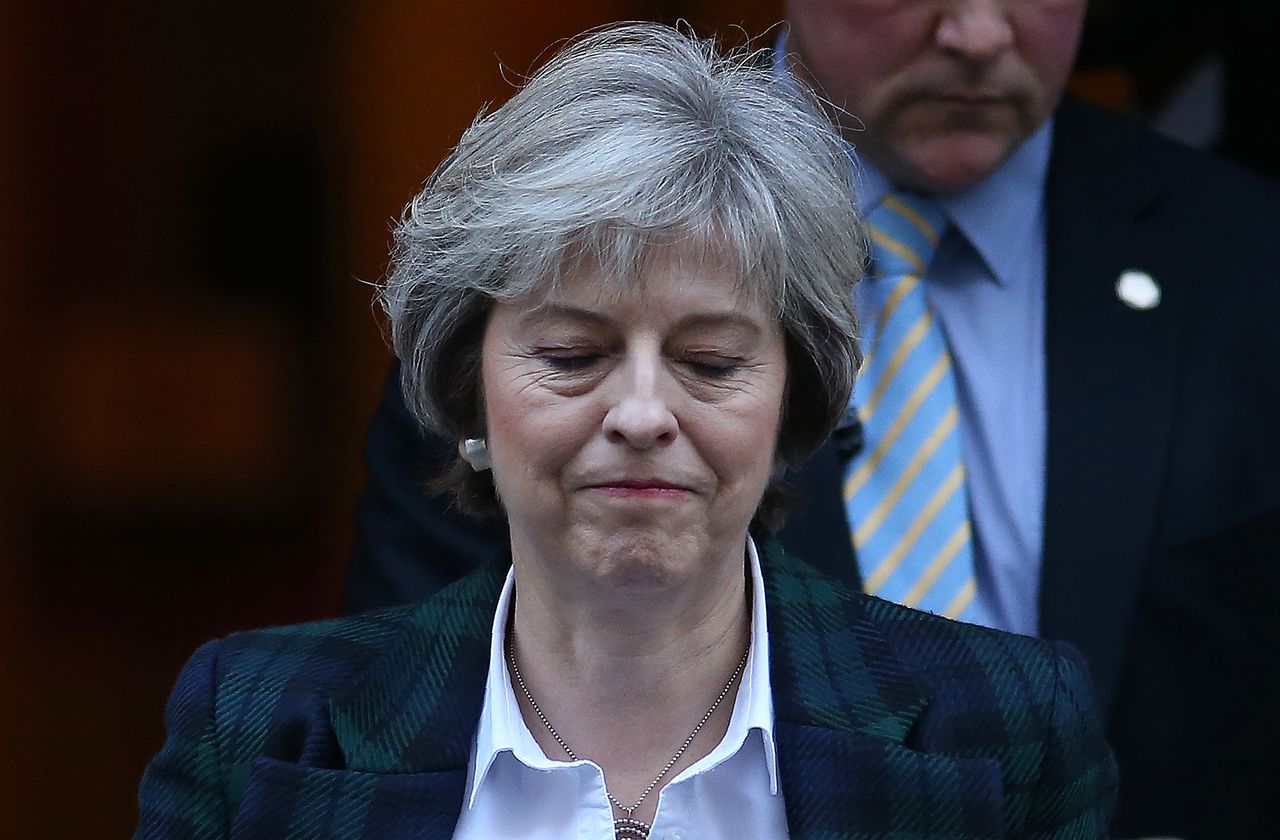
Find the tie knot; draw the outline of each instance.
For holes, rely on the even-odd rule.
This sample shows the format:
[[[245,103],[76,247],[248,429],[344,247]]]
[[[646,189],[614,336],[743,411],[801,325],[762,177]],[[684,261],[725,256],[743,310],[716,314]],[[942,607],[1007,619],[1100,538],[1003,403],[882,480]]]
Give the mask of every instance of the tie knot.
[[[890,193],[868,215],[871,239],[871,248],[877,274],[881,278],[897,277],[908,274],[923,275],[931,262],[936,248],[949,223],[946,214],[935,201],[906,193]]]

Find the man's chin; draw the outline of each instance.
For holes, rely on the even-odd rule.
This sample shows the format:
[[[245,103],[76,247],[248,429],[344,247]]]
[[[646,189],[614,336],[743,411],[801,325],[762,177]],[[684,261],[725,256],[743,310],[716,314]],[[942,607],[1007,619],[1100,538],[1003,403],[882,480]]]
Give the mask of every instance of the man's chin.
[[[884,174],[898,186],[928,194],[946,194],[960,192],[977,184],[993,173],[1012,153],[1017,144],[1008,138],[983,135],[961,134],[914,143],[903,150]]]

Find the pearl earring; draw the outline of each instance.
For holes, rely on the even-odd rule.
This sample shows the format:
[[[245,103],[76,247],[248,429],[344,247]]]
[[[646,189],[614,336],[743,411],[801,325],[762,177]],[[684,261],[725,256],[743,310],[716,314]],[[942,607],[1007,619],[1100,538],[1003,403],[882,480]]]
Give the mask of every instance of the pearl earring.
[[[464,439],[462,457],[471,467],[475,471],[480,472],[490,469],[492,464],[487,445],[487,441],[483,438]]]

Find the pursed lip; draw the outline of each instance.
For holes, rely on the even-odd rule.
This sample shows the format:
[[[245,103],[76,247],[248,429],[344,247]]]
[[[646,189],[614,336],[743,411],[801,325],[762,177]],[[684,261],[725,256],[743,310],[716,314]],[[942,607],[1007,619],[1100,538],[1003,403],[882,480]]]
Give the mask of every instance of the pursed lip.
[[[594,490],[621,497],[634,497],[667,498],[680,496],[694,491],[690,486],[664,479],[654,478],[622,478],[591,481],[585,485],[585,489]]]
[[[945,93],[933,93],[925,97],[925,99],[947,104],[971,107],[982,107],[1007,104],[1010,98],[1001,94],[972,92],[947,92]]]
[[[962,102],[967,103],[985,103],[1003,101],[1005,97],[992,93],[952,91],[954,92],[943,92],[933,93],[930,98],[946,101]]]

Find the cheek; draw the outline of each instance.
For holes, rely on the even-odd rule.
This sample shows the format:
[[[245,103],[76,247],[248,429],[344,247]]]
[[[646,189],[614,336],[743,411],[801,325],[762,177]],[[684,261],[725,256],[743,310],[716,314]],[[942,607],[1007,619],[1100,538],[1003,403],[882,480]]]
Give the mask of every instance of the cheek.
[[[829,95],[853,115],[865,121],[874,121],[887,100],[892,99],[901,79],[909,76],[918,58],[926,51],[931,35],[931,26],[927,8],[920,8],[920,4],[895,5],[891,8],[860,8],[854,3],[851,9],[844,9],[840,18],[817,23],[811,70]]]
[[[495,355],[486,354],[482,366],[482,377],[488,445],[493,464],[493,478],[501,498],[507,507],[520,506],[532,500],[521,498],[519,488],[554,477],[557,459],[564,459],[559,450],[565,445],[567,436],[558,429],[559,422],[553,407],[547,406],[538,389],[524,385],[519,370],[502,361]]]
[[[780,378],[754,397],[751,406],[744,406],[742,410],[719,418],[717,422],[708,427],[710,433],[707,437],[712,443],[715,460],[721,474],[734,476],[743,489],[752,493],[763,490],[773,472],[784,392],[784,379]]]
[[[1015,23],[1019,52],[1045,90],[1054,99],[1063,86],[1074,64],[1083,26],[1085,3],[1081,0],[1046,0],[1041,4],[1023,11]]]
[[[499,500],[511,520],[529,523],[545,523],[561,520],[565,507],[564,483],[574,459],[581,450],[581,440],[566,426],[543,414],[494,412],[491,416],[489,445],[492,462],[492,477]]]
[[[525,398],[518,394],[490,392],[487,429],[494,468],[494,477],[500,488],[514,484],[552,480],[580,447],[585,431],[580,412],[566,412],[563,407],[549,405],[540,400]]]

